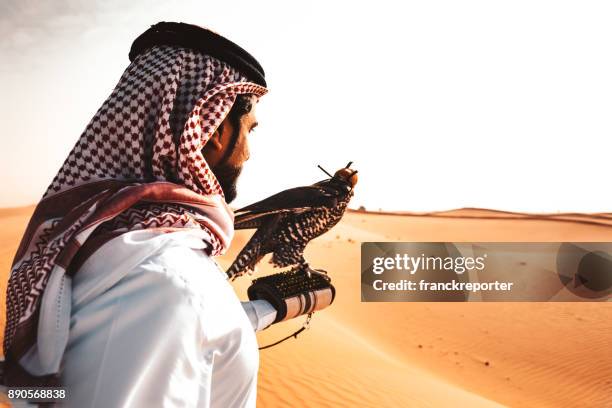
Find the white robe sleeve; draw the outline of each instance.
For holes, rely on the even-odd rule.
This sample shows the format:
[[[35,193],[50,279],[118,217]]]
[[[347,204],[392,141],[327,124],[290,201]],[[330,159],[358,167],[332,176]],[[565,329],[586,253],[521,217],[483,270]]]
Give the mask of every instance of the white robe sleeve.
[[[275,308],[266,300],[255,300],[253,301],[241,301],[241,304],[250,321],[254,331],[257,332],[268,328],[276,318],[277,312]],[[211,258],[221,272],[224,273],[223,270],[213,257]]]
[[[270,303],[265,300],[256,300],[252,301],[246,301],[240,302],[250,320],[255,332],[260,331],[265,329],[270,326],[275,319],[277,314],[276,310]]]

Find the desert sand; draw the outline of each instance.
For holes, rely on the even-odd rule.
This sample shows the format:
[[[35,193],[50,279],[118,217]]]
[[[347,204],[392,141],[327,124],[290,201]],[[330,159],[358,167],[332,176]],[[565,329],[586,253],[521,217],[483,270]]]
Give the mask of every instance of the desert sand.
[[[338,292],[333,306],[314,314],[309,329],[277,346],[260,352],[258,407],[496,407],[611,407],[612,402],[612,303],[361,303],[360,298],[360,241],[612,241],[612,214],[566,214],[534,215],[477,209],[463,209],[436,213],[374,213],[351,211],[332,231],[312,242],[305,255],[314,266],[328,271]],[[3,295],[11,260],[33,208],[0,210],[0,269]],[[297,330],[304,321],[302,317],[274,326],[258,334],[260,345],[266,345]],[[219,260],[226,268],[251,233],[240,231],[230,252]],[[234,282],[237,295],[245,301],[250,278],[243,277]],[[264,258],[256,276],[275,272]],[[4,324],[4,304],[0,316]]]

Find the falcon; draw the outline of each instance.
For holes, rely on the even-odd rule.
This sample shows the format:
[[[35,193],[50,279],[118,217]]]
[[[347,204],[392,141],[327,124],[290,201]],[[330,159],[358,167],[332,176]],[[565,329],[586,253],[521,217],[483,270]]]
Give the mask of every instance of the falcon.
[[[354,188],[357,182],[357,170],[350,169],[351,161],[345,167],[338,170],[333,176],[320,166],[318,167],[331,177],[312,185],[289,189],[235,211],[234,229],[256,229],[256,231],[241,251],[226,272],[229,278],[233,280],[247,273],[252,274],[257,263],[267,254],[272,253],[271,263],[276,267],[292,267],[297,271],[307,272],[308,278],[313,273],[325,274],[325,271],[312,269],[304,257],[304,249],[311,240],[327,232],[341,220],[354,193]]]

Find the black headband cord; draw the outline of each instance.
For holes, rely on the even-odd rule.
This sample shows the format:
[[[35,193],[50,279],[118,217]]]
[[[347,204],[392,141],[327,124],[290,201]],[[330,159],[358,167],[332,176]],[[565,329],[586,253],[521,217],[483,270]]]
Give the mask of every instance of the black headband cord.
[[[130,62],[134,60],[137,56],[153,46],[162,45],[177,46],[192,49],[213,57],[225,62],[244,75],[251,81],[266,88],[265,74],[263,69],[257,60],[245,50],[225,37],[204,28],[192,24],[169,22],[161,22],[152,26],[135,39],[129,53]]]

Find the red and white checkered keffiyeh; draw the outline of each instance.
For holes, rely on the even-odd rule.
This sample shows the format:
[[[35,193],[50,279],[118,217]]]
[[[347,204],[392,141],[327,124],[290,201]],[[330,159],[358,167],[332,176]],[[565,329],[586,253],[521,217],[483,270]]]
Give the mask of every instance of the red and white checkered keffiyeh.
[[[40,341],[37,337],[41,301],[49,280],[69,284],[65,277],[75,273],[86,257],[111,238],[133,229],[157,229],[161,233],[179,228],[196,228],[209,233],[212,256],[225,252],[233,235],[233,214],[225,202],[220,185],[200,152],[230,110],[237,94],[253,94],[259,97],[267,92],[266,88],[250,82],[242,75],[224,62],[185,48],[157,46],[138,56],[125,71],[116,87],[88,125],[35,210],[14,260],[7,291],[7,318],[4,341],[4,349],[6,360],[5,377],[11,373],[11,368]],[[28,380],[20,379],[19,368],[13,367],[13,379],[7,378],[9,383],[25,385]],[[37,379],[38,384],[50,384],[48,380]]]

